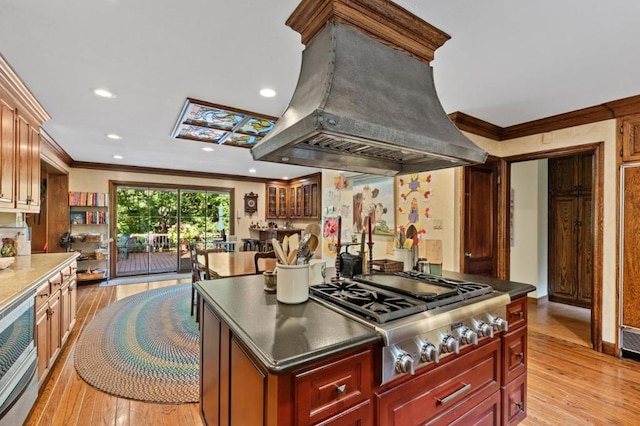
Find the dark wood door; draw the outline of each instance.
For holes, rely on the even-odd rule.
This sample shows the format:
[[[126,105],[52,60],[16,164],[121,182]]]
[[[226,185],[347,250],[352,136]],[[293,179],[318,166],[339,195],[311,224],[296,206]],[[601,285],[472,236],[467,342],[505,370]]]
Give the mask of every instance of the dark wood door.
[[[465,199],[463,251],[464,258],[463,267],[465,273],[497,277],[497,213],[499,161],[489,161],[482,165],[472,166],[464,168]]]
[[[569,304],[590,308],[593,291],[593,209],[592,201],[593,154],[582,154],[549,160],[549,223],[548,284],[549,300]]]

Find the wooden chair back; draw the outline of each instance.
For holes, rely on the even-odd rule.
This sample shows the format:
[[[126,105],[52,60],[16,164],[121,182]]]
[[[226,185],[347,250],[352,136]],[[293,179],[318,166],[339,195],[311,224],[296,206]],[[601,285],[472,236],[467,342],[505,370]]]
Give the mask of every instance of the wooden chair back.
[[[260,274],[266,270],[271,270],[275,269],[276,262],[276,258],[275,251],[269,251],[265,252],[256,252],[254,256],[255,272],[256,274]],[[260,268],[260,263],[262,263],[264,267]],[[261,259],[265,259],[262,262]]]
[[[211,253],[220,252],[220,249],[204,249],[194,248],[195,260],[192,260],[192,271],[196,271],[192,275],[195,277],[200,277],[200,280],[205,280],[216,279],[220,278],[220,275],[211,269],[209,265],[209,259],[208,254]],[[222,252],[227,252],[223,248]]]

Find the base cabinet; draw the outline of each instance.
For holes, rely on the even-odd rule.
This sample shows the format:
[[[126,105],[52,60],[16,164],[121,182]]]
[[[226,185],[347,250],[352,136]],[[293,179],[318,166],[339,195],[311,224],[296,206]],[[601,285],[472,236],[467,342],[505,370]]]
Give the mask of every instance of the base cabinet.
[[[373,347],[365,347],[357,351],[311,365],[302,369],[276,375],[269,372],[250,355],[243,345],[233,335],[226,324],[218,318],[211,308],[201,300],[201,333],[203,337],[201,347],[201,415],[207,425],[310,425],[314,424],[331,425],[372,425],[372,397]]]
[[[42,382],[59,355],[75,323],[76,313],[76,261],[54,273],[37,287],[35,299],[36,322],[35,327],[35,341],[38,360],[38,380]]]

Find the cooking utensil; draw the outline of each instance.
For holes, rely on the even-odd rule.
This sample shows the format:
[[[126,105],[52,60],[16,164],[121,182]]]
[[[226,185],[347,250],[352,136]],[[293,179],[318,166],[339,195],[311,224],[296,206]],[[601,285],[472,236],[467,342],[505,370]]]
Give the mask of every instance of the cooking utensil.
[[[314,223],[306,226],[303,231],[303,235],[308,234],[312,234],[316,236],[317,237],[320,235],[321,229],[320,225]]]
[[[282,246],[283,250],[285,254],[288,254],[289,250],[289,236],[285,235],[283,239]]]
[[[287,257],[287,263],[285,264],[291,265],[295,265],[297,262],[298,249],[294,249],[290,251]]]
[[[318,238],[315,234],[311,234],[311,235],[308,240],[308,243],[310,254],[315,254],[315,252],[318,246],[319,242]]]
[[[288,264],[288,260],[287,256],[280,245],[280,244],[276,238],[272,238],[272,245],[277,259],[279,263],[284,264]]]
[[[290,235],[289,240],[289,250],[298,249],[299,245],[299,236],[297,233],[295,234]]]

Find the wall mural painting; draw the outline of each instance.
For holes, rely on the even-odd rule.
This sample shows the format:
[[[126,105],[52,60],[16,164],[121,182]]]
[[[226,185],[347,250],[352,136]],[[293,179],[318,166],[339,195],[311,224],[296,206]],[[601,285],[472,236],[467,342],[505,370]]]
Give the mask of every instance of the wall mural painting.
[[[331,256],[335,256],[337,249],[336,245],[337,241],[338,223],[337,216],[327,216],[323,218],[323,232],[322,236],[323,246],[323,251],[325,255]]]
[[[393,235],[395,226],[394,221],[394,180],[390,177],[378,177],[374,178],[354,178],[352,183],[353,185],[353,232],[358,234],[367,230],[368,222],[368,218],[371,218],[372,228],[372,233],[380,235]]]
[[[427,221],[430,217],[430,198],[432,194],[431,174],[427,172],[423,172],[397,177],[396,180],[398,189],[396,202],[397,208],[396,220],[398,228],[403,229],[407,229],[409,225],[414,225],[419,235],[426,234]]]
[[[352,211],[350,205],[341,202],[341,192],[349,189],[349,180],[338,173],[333,179],[333,187],[323,193],[323,204],[325,207],[323,221],[323,253],[328,256],[335,256],[337,249],[338,216],[342,216],[342,238],[344,239],[346,235],[350,235],[351,230],[343,225],[350,223],[349,219]]]

